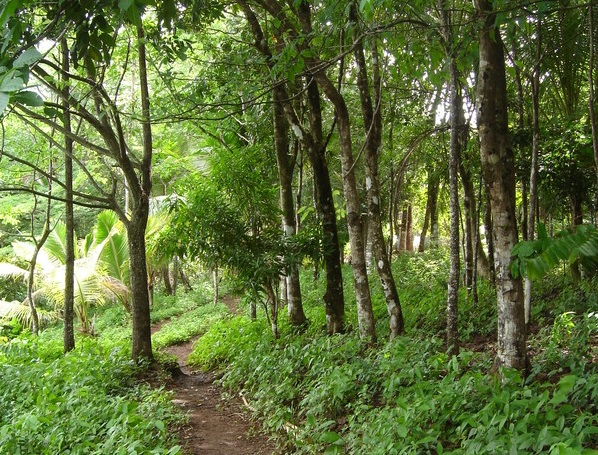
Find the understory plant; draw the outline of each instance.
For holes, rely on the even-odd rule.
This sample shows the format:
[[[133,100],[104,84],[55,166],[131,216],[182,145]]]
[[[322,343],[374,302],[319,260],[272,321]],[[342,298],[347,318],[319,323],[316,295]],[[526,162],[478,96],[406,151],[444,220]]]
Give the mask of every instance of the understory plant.
[[[198,341],[190,358],[198,367],[223,369],[222,384],[231,392],[240,393],[287,453],[414,454],[424,453],[481,454],[510,453],[589,454],[598,453],[598,323],[593,289],[581,289],[587,305],[574,307],[564,291],[563,298],[536,302],[537,314],[543,314],[543,329],[530,336],[533,371],[526,379],[511,371],[493,372],[492,327],[496,321],[491,289],[480,286],[477,305],[465,296],[461,309],[464,344],[460,355],[451,357],[446,355],[442,336],[445,283],[443,279],[443,258],[439,256],[436,270],[420,270],[400,259],[394,267],[407,267],[396,275],[405,277],[411,269],[411,279],[419,283],[411,288],[403,287],[406,320],[413,322],[406,335],[373,347],[362,343],[355,330],[354,309],[347,307],[347,334],[327,336],[317,280],[313,288],[311,274],[304,282],[304,302],[310,325],[304,333],[297,334],[283,321],[279,341],[268,335],[263,319],[253,322],[244,316],[217,323]],[[374,285],[373,302],[381,333],[386,325],[383,299]],[[468,343],[473,340],[486,346],[480,353],[467,350]],[[424,287],[430,294],[419,292]]]
[[[169,427],[178,423],[182,417],[174,410],[168,393],[132,382],[136,369],[122,346],[91,339],[79,339],[75,350],[63,356],[59,338],[43,332],[39,339],[21,338],[0,346],[0,453],[17,455],[86,454],[122,454],[173,455],[183,453],[170,436]]]

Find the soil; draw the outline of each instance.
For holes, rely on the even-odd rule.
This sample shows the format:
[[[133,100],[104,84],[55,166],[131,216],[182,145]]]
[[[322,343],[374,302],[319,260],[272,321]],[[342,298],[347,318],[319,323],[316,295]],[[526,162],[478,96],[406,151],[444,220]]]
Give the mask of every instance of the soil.
[[[179,365],[172,373],[172,378],[167,380],[164,387],[173,393],[173,402],[184,410],[188,416],[188,422],[179,429],[179,439],[186,455],[267,455],[275,453],[274,445],[265,435],[261,434],[249,419],[248,411],[240,398],[223,400],[221,387],[214,382],[214,374],[193,372],[187,365],[186,361],[196,339],[186,343],[166,348],[165,351],[177,357]]]

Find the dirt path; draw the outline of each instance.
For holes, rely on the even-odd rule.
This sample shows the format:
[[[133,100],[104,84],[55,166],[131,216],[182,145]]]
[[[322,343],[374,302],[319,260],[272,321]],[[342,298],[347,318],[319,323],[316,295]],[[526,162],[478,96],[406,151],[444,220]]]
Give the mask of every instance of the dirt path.
[[[249,420],[241,400],[229,401],[222,400],[220,387],[214,384],[212,373],[193,373],[186,364],[186,359],[191,351],[195,340],[186,343],[166,348],[167,352],[176,356],[179,360],[180,372],[176,372],[171,380],[167,381],[164,387],[174,393],[173,401],[188,413],[189,421],[180,431],[180,439],[186,455],[269,455],[275,453],[274,447],[265,436],[258,433]]]

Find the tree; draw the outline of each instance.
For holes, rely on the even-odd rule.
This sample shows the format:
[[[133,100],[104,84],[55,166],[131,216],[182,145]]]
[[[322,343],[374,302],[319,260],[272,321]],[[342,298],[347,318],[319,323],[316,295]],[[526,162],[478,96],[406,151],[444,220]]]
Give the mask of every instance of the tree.
[[[386,249],[383,235],[381,215],[381,197],[380,193],[378,156],[381,152],[382,144],[382,95],[381,64],[376,37],[372,37],[370,43],[372,55],[373,81],[371,89],[368,76],[363,41],[356,2],[352,2],[348,19],[352,22],[354,46],[354,56],[357,69],[357,84],[359,92],[365,135],[365,151],[366,185],[368,209],[368,234],[371,233],[373,254],[386,299],[390,328],[390,337],[393,338],[404,333],[404,323],[400,301]],[[375,94],[373,100],[371,91]]]
[[[6,47],[7,57],[19,68],[28,68],[31,64],[31,73],[42,84],[66,104],[45,103],[52,111],[51,115],[41,115],[27,105],[40,105],[39,96],[13,96],[15,112],[24,121],[31,124],[40,123],[68,135],[74,142],[95,152],[100,159],[112,160],[122,172],[122,178],[108,166],[107,172],[112,183],[111,191],[107,191],[88,173],[92,185],[99,195],[77,194],[81,198],[92,201],[92,205],[115,209],[128,231],[131,266],[132,316],[132,355],[135,360],[142,358],[152,359],[147,267],[145,260],[145,232],[149,210],[149,199],[151,192],[152,141],[145,36],[141,15],[143,8],[133,4],[121,3],[115,10],[102,2],[92,5],[81,2],[67,9],[59,4],[45,4],[44,8],[51,20],[46,29],[38,30],[34,25],[38,5],[22,5],[20,10],[4,10],[21,20],[25,17],[31,20],[33,35],[13,35],[13,46]],[[104,84],[102,64],[109,62],[111,51],[115,44],[113,34],[121,25],[125,16],[134,24],[138,62],[139,95],[141,102],[140,124],[142,131],[140,156],[136,156],[125,140],[121,117],[115,101],[119,87],[112,97]],[[65,35],[72,30],[76,36],[72,51],[74,64],[84,63],[83,73],[69,73],[69,79],[80,86],[86,86],[91,94],[90,102],[84,93],[77,90],[64,92],[60,81],[61,67],[49,59],[43,58],[33,46],[44,37],[59,37]],[[68,133],[56,116],[56,112],[63,112],[70,108],[97,136],[89,141],[87,134]],[[121,206],[117,196],[119,184],[131,195],[129,212]],[[26,39],[24,48],[18,47],[21,39]],[[85,19],[94,16],[92,21]]]
[[[65,353],[75,348],[75,343],[73,322],[74,312],[74,280],[75,248],[74,212],[73,201],[73,140],[68,136],[72,135],[70,108],[69,104],[68,81],[67,75],[70,69],[70,58],[68,48],[67,40],[62,38],[60,44],[62,56],[62,69],[65,80],[65,84],[64,88],[65,94],[63,101],[64,109],[64,157],[65,179],[65,226],[66,232],[65,255],[65,280],[63,320],[63,344]]]
[[[479,37],[479,50],[480,62],[477,86],[477,99],[478,129],[480,140],[480,153],[483,173],[489,187],[493,226],[498,314],[498,341],[497,366],[526,371],[528,366],[522,282],[519,277],[515,277],[510,273],[511,250],[517,242],[517,230],[515,212],[515,188],[514,155],[509,143],[506,80],[503,47],[500,31],[496,25],[496,15],[491,2],[484,0],[476,0],[475,7],[480,20]]]

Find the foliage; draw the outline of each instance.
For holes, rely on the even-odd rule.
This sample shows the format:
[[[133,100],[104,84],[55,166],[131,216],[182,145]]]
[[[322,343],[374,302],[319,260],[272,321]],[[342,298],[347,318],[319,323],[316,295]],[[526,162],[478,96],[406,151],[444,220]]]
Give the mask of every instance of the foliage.
[[[0,347],[1,378],[0,385],[0,452],[14,454],[101,453],[173,455],[182,453],[180,447],[173,444],[167,428],[181,419],[175,413],[167,393],[132,383],[132,375],[136,370],[121,347],[113,344],[102,344],[94,340],[79,340],[77,349],[62,357],[62,346],[46,332],[37,340],[22,338]]]
[[[598,369],[597,322],[598,297],[591,284],[573,296],[566,293],[569,283],[560,283],[559,291],[550,289],[556,282],[553,278],[537,286],[544,300],[534,303],[537,314],[553,315],[543,322],[549,329],[530,338],[534,369],[527,381],[507,370],[504,381],[488,372],[493,361],[490,352],[472,352],[465,348],[458,357],[446,357],[442,339],[433,336],[442,330],[441,317],[445,300],[445,256],[436,252],[401,258],[394,265],[396,275],[404,280],[401,286],[406,319],[419,322],[409,338],[402,337],[373,348],[366,347],[354,333],[330,337],[323,334],[324,314],[319,301],[323,283],[304,287],[304,302],[311,325],[304,334],[295,334],[283,321],[280,340],[274,342],[263,321],[252,322],[244,316],[218,322],[197,342],[189,360],[199,367],[225,369],[222,384],[230,390],[242,393],[270,432],[274,432],[288,453],[451,453],[455,454],[504,453],[593,453],[590,448],[598,444],[598,416],[596,408]],[[460,320],[464,341],[492,336],[496,321],[492,290],[482,287],[478,306],[464,299]],[[383,318],[384,304],[379,302],[375,307],[379,318]],[[373,300],[378,301],[382,290],[375,286]],[[348,322],[355,317],[349,308]]]
[[[229,310],[225,305],[220,303],[216,305],[206,302],[199,304],[196,308],[181,315],[174,321],[162,325],[159,331],[152,336],[153,346],[157,349],[168,346],[181,343],[189,340],[193,337],[202,334],[207,331],[210,326],[223,319],[229,314]]]
[[[534,279],[541,278],[553,269],[562,261],[572,264],[578,260],[589,272],[594,272],[598,265],[598,232],[594,225],[586,224],[577,226],[573,229],[563,230],[552,238],[548,236],[544,225],[540,224],[538,230],[538,239],[531,241],[521,241],[514,246],[512,252],[514,258],[511,263],[511,271],[514,276],[522,275]]]

